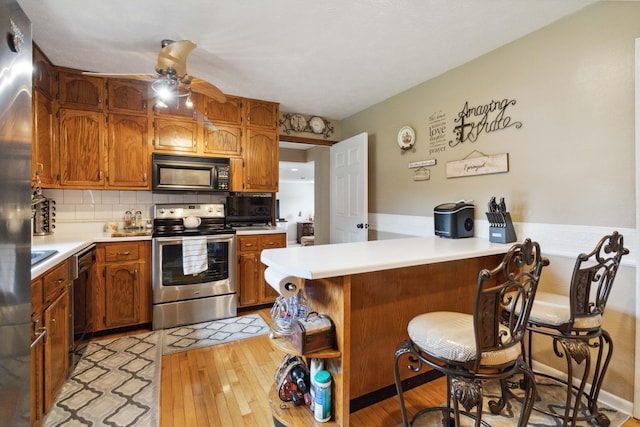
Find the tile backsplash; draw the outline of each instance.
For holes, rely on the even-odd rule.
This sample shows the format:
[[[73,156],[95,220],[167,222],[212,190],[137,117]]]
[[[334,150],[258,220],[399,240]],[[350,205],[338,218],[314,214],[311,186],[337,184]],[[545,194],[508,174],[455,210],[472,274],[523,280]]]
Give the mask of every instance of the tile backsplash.
[[[122,222],[126,211],[141,211],[144,219],[151,218],[153,205],[165,203],[225,203],[225,194],[155,194],[150,191],[86,190],[43,189],[43,195],[56,201],[56,222]]]

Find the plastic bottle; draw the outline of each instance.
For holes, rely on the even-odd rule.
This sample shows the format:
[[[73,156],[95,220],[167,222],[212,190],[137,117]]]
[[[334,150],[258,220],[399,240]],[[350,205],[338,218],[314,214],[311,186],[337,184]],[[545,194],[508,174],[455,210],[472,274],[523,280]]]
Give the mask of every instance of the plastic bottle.
[[[314,395],[315,399],[314,404],[314,417],[317,422],[328,422],[331,418],[331,389],[332,379],[330,373],[325,370],[321,370],[316,373],[314,380],[314,385],[315,391]]]
[[[310,362],[310,370],[311,392],[310,390],[311,398],[310,409],[313,413],[314,409],[314,405],[315,397],[314,399],[315,390],[314,386],[315,382],[315,376],[317,372],[324,369],[324,360],[317,358],[312,358]]]

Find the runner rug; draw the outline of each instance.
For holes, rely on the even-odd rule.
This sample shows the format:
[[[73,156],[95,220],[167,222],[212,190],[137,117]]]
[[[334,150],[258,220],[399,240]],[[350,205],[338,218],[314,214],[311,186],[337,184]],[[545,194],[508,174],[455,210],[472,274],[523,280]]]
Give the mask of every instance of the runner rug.
[[[496,382],[486,384],[484,389],[483,408],[482,420],[486,422],[493,427],[512,427],[517,425],[521,408],[520,403],[515,399],[511,399],[500,415],[493,415],[488,408],[489,400],[499,400],[499,386]],[[564,409],[565,390],[564,386],[545,378],[536,377],[537,395],[535,406],[557,414],[563,413]],[[537,427],[562,426],[561,420],[534,410],[527,425]],[[606,415],[611,423],[609,427],[621,427],[630,416],[600,403],[599,407],[600,412]],[[442,426],[442,412],[431,412],[421,415],[412,426]],[[469,417],[461,417],[461,426],[473,426],[474,420]],[[587,427],[593,427],[593,425],[586,422],[578,422],[576,426]],[[582,407],[580,411],[581,415],[588,413],[586,408]],[[523,393],[514,390],[518,395]],[[414,414],[408,414],[410,418]],[[475,412],[475,408],[471,411]]]
[[[238,340],[266,334],[269,332],[269,327],[258,313],[242,316],[212,321],[162,330],[163,352],[164,355],[195,349]]]
[[[159,400],[161,355],[158,343],[160,333],[154,332],[140,334],[101,341],[91,342],[71,375],[64,384],[53,406],[43,422],[43,426],[61,426],[65,427],[78,426],[125,426],[156,427],[159,421]]]

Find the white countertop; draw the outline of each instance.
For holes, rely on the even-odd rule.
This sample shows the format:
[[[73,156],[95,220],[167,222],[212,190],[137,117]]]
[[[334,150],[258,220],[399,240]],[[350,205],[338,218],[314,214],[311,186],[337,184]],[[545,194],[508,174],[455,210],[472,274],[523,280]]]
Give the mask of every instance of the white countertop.
[[[31,268],[31,277],[32,279],[40,275],[64,260],[94,243],[99,242],[110,242],[147,240],[151,240],[151,236],[111,237],[111,233],[92,233],[83,232],[79,233],[59,233],[43,236],[32,236],[32,251],[47,250],[57,250],[58,252],[50,257],[42,261]]]
[[[69,232],[59,233],[43,236],[32,236],[32,251],[49,250],[57,250],[58,252],[50,257],[42,261],[31,268],[31,279],[35,278],[69,257],[79,252],[94,243],[101,242],[115,242],[128,241],[151,240],[152,236],[144,236],[112,237],[110,233],[91,231],[79,227],[81,231],[75,233]],[[242,227],[236,228],[237,235],[264,234],[285,233],[286,231],[277,227],[257,226],[252,227]]]
[[[485,239],[476,238],[450,239],[435,237],[414,237],[408,238],[347,243],[271,249],[262,250],[261,261],[269,267],[284,274],[307,279],[315,279],[347,275],[434,263],[505,253],[512,245],[492,243]]]
[[[286,233],[287,230],[273,226],[249,226],[247,227],[234,227],[237,235],[242,235],[263,234],[271,234]]]

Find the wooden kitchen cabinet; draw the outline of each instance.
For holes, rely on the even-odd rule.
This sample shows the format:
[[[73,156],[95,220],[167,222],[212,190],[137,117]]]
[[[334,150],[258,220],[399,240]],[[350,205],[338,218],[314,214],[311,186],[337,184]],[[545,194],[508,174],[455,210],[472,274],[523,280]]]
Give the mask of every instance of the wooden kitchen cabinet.
[[[106,181],[105,165],[106,161],[105,144],[105,117],[103,113],[89,110],[76,110],[61,108],[59,113],[60,172],[60,186],[87,189],[104,188]]]
[[[30,375],[31,385],[31,397],[30,412],[31,426],[39,426],[44,416],[44,340],[42,336],[36,343],[35,341],[43,330],[43,280],[39,278],[31,281],[31,342],[34,343],[31,348],[31,371]]]
[[[58,121],[56,117],[56,108],[54,100],[43,91],[37,88],[33,88],[33,122],[32,155],[32,185],[39,185],[44,188],[55,188],[59,183],[59,148],[57,142]]]
[[[240,127],[219,125],[216,125],[217,130],[209,128],[205,125],[203,130],[204,132],[204,154],[208,155],[224,157],[239,156],[242,154],[242,131]]]
[[[242,153],[242,143],[243,105],[242,98],[231,96],[226,96],[226,103],[221,103],[207,97],[202,98],[203,105],[202,110],[204,115],[203,122],[203,154],[210,155],[228,157],[239,157]],[[207,124],[207,120],[211,122],[217,130]]]
[[[50,98],[55,98],[57,94],[56,74],[56,70],[54,66],[39,48],[34,43],[33,48],[33,87],[40,90],[44,94]]]
[[[276,130],[277,128],[279,104],[271,102],[251,99],[246,99],[246,123],[247,127],[260,128],[271,130]]]
[[[243,99],[239,97],[235,96],[226,95],[226,103],[221,103],[211,98],[205,97],[202,98],[204,104],[203,108],[203,114],[217,126],[221,124],[241,126],[243,122]]]
[[[47,330],[44,336],[31,349],[31,425],[39,425],[43,417],[51,407],[59,391],[67,377],[69,361],[68,356],[71,329],[70,318],[70,286],[69,261],[66,260],[31,281],[31,298],[32,342],[43,330]]]
[[[70,331],[70,311],[69,288],[68,283],[57,297],[48,307],[44,309],[43,317],[47,332],[45,337],[44,348],[44,413],[47,413],[53,404],[56,396],[63,384],[67,376],[69,367],[69,358],[68,358]]]
[[[54,67],[45,55],[34,44],[33,55],[33,118],[32,164],[32,185],[39,185],[45,188],[50,188],[58,186],[59,164],[58,160],[59,152],[57,141],[57,104],[55,100],[57,93],[56,72]]]
[[[278,192],[279,167],[279,144],[277,131],[271,131],[259,129],[247,128],[245,142],[245,147],[243,151],[243,190],[253,192]]]
[[[198,124],[195,120],[169,117],[155,117],[153,121],[154,131],[154,138],[153,143],[155,151],[165,151],[186,154],[194,154],[198,152],[197,142],[198,128]]]
[[[148,149],[148,120],[146,116],[139,116],[128,114],[109,114],[108,119],[108,188],[124,188],[151,189],[149,176],[150,172]]]
[[[107,104],[107,109],[111,112],[140,114],[146,116],[148,111],[149,87],[148,83],[141,81],[135,81],[119,79],[107,79],[107,91],[108,95]]]
[[[61,107],[69,108],[73,108],[85,110],[102,111],[104,106],[105,94],[105,79],[101,77],[85,75],[76,70],[66,69],[59,71],[59,102]]]
[[[96,315],[95,322],[97,331],[144,324],[151,322],[151,303],[150,262],[151,245],[150,241],[129,241],[125,242],[98,243],[96,247],[96,290],[93,309]]]
[[[245,307],[273,303],[279,295],[264,279],[264,275],[265,265],[260,262],[260,256],[263,249],[286,247],[286,233],[273,233],[275,234],[237,235],[238,243],[237,249],[238,253],[237,283],[238,301],[238,307]]]

